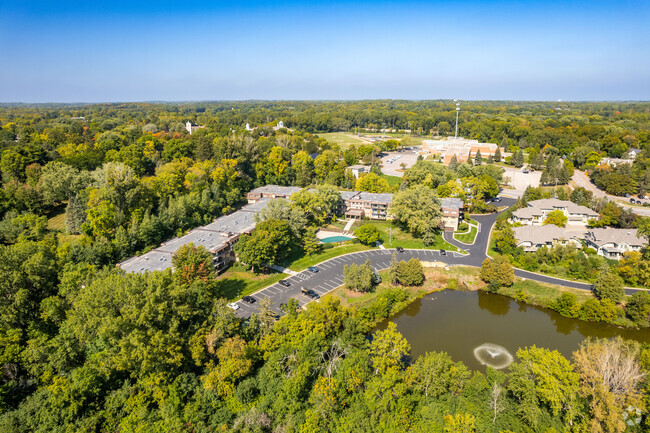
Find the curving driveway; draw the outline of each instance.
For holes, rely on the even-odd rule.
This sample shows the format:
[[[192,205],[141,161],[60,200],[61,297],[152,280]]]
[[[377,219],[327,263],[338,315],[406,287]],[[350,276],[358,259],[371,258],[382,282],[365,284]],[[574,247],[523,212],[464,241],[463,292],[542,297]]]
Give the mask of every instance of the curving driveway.
[[[259,301],[268,297],[272,302],[272,308],[279,313],[279,306],[291,299],[296,299],[301,307],[312,300],[301,293],[301,287],[310,288],[322,296],[343,284],[343,265],[362,264],[368,260],[375,269],[380,270],[387,269],[390,265],[391,257],[394,252],[399,260],[408,260],[412,258],[416,258],[422,261],[437,261],[446,263],[450,265],[465,265],[479,267],[485,259],[489,240],[490,231],[496,220],[498,214],[474,215],[471,217],[480,223],[480,229],[473,245],[467,245],[454,240],[452,232],[445,232],[443,236],[446,241],[464,250],[466,254],[450,252],[443,256],[439,250],[422,250],[410,249],[398,254],[394,249],[381,249],[351,253],[333,258],[316,265],[320,272],[315,273],[306,270],[285,279],[291,284],[288,288],[276,283],[251,295],[256,301],[253,305],[240,301],[235,302],[241,307],[236,312],[239,317],[248,317],[258,309]],[[562,286],[585,290],[591,290],[591,284],[565,280],[522,270],[515,269],[514,274],[519,277]],[[513,199],[502,197],[501,204],[510,206],[517,201]],[[626,289],[626,294],[632,294],[637,289]]]

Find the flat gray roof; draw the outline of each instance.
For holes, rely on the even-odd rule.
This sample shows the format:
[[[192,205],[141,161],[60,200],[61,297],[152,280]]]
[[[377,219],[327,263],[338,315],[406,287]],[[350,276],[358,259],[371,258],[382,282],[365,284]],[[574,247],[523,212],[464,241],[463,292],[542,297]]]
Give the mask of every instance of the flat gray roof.
[[[460,210],[463,206],[463,201],[459,198],[442,198],[441,201],[441,207],[446,208]]]
[[[340,191],[341,198],[344,200],[348,200],[352,199],[361,193],[358,191]]]
[[[278,198],[274,199],[268,198],[261,198],[254,203],[248,204],[242,207],[241,210],[251,212],[258,213],[272,200],[285,200],[282,198]]]
[[[124,261],[119,264],[119,267],[128,273],[140,273],[156,271],[162,271],[172,266],[171,259],[173,258],[171,253],[154,250],[140,256],[131,258]]]
[[[286,186],[270,185],[266,185],[261,187],[256,188],[250,191],[249,194],[265,194],[283,195],[288,196],[296,192],[301,190],[303,188],[297,187]]]
[[[390,204],[392,201],[392,193],[376,193],[360,192],[358,199],[360,200],[379,203],[383,203]]]
[[[256,226],[255,217],[256,212],[252,212],[243,210],[240,210],[233,213],[218,218],[211,223],[201,228],[214,232],[235,233],[239,234],[251,232]]]
[[[204,246],[209,252],[214,252],[227,244],[228,240],[233,236],[228,236],[221,233],[213,232],[199,228],[191,231],[188,234],[181,237],[172,239],[160,245],[160,247],[156,248],[156,251],[168,252],[173,254],[184,245],[192,243],[196,246]]]

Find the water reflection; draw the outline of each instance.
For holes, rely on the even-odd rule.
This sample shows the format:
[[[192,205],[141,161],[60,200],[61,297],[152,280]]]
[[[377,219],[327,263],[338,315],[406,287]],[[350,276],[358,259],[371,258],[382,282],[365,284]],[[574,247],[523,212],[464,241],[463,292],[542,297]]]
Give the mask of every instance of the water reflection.
[[[487,310],[493,314],[498,315],[506,315],[510,309],[510,305],[512,301],[508,298],[503,296],[495,298],[494,295],[484,291],[479,291],[477,292],[472,292],[478,294],[478,306],[482,309]]]

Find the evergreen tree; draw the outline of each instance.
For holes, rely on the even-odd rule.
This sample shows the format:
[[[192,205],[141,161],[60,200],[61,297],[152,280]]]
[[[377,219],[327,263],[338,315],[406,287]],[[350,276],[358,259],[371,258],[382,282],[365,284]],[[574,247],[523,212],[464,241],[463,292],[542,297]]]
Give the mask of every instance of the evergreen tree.
[[[512,159],[512,163],[515,167],[519,168],[523,167],[524,163],[524,158],[523,151],[521,150],[517,150],[513,155]]]
[[[450,169],[456,171],[457,168],[459,164],[456,155],[453,155],[450,161],[449,166]]]
[[[482,164],[483,160],[480,150],[477,150],[475,157],[475,164],[476,166],[480,166]]]
[[[499,147],[498,146],[494,154],[493,158],[495,162],[500,162],[502,158],[501,151]]]

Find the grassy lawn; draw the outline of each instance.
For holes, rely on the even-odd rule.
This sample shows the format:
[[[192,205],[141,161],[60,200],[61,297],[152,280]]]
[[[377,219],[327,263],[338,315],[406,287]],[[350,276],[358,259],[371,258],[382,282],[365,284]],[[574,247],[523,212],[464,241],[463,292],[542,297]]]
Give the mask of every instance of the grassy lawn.
[[[468,244],[472,244],[474,241],[478,232],[477,227],[475,226],[471,226],[471,230],[467,233],[459,234],[454,234],[454,237],[457,241],[462,242]]]
[[[500,288],[499,293],[509,297],[516,298],[517,291],[525,290],[529,297],[528,303],[545,307],[549,307],[554,300],[564,292],[568,292],[576,294],[579,304],[594,296],[590,293],[592,292],[560,286],[529,280],[524,280],[517,278],[515,282],[511,287]]]
[[[47,218],[48,218],[47,227],[50,230],[65,231],[65,212],[66,206],[65,204],[61,204],[48,213]]]
[[[388,183],[391,188],[395,189],[399,187],[402,181],[402,178],[396,176],[392,176],[384,174],[380,176],[385,179]]]
[[[306,269],[311,266],[338,256],[354,252],[368,250],[373,248],[357,243],[353,244],[345,244],[328,249],[323,250],[321,253],[311,256],[296,257],[283,266],[297,272]]]
[[[437,236],[433,245],[425,246],[423,240],[415,238],[409,233],[405,231],[397,224],[390,221],[369,221],[362,223],[375,225],[381,233],[381,240],[386,248],[393,248],[399,246],[412,249],[444,249],[450,251],[458,251],[458,249],[444,240],[441,235]],[[392,228],[392,244],[391,241],[391,226]]]
[[[274,272],[267,274],[262,273],[256,274],[246,270],[241,264],[235,264],[218,278],[219,289],[228,300],[235,300],[255,292],[265,287],[275,283],[288,275],[281,273]]]

